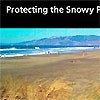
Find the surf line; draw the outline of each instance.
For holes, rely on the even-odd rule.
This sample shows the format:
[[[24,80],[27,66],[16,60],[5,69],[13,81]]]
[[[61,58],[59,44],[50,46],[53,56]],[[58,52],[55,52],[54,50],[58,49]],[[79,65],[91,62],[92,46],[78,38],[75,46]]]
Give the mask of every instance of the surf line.
[[[90,15],[92,15],[94,11],[94,8],[86,8],[76,7],[78,8],[74,7],[68,6],[66,8],[66,13],[86,13]]]

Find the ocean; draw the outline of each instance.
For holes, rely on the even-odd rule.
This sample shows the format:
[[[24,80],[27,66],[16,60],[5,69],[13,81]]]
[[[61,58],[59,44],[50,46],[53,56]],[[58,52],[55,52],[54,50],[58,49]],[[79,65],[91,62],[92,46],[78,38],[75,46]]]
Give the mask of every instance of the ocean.
[[[89,50],[93,50],[98,48],[94,47],[89,47],[91,46],[83,47],[74,47],[60,46],[25,46],[19,45],[15,46],[9,45],[4,45],[0,46],[0,56],[1,58],[10,57],[23,56],[36,55],[51,54],[58,54],[71,53],[84,51]]]

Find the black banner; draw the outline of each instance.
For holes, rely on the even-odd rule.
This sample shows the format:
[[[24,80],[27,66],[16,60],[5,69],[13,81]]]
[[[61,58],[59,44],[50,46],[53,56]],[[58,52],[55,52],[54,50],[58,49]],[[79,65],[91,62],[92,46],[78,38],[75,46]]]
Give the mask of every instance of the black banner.
[[[98,28],[100,27],[99,20],[99,13],[100,15],[99,6],[100,2],[98,1],[30,1],[26,0],[28,1],[1,1],[1,28]]]

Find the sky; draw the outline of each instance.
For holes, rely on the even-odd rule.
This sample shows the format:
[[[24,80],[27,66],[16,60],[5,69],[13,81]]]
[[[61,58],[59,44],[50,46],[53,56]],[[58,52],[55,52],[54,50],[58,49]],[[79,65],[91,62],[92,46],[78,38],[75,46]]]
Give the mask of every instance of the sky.
[[[93,28],[95,29],[91,28],[0,28],[0,42],[3,43],[15,43],[25,41],[34,40],[43,38],[47,38],[55,36],[68,36],[83,35],[95,35],[100,36],[100,28]]]

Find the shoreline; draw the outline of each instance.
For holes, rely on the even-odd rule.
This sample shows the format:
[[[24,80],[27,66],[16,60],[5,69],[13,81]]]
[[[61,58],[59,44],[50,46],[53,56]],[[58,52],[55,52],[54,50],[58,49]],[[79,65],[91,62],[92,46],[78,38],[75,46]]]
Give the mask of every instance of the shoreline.
[[[74,52],[62,53],[51,53],[39,54],[28,55],[16,56],[11,57],[13,56],[9,57],[0,57],[0,59],[11,58],[17,58],[21,57],[21,58],[26,57],[30,57],[34,56],[32,57],[39,56],[52,55],[64,55],[71,54],[80,53],[91,52],[96,51],[100,51],[100,49],[94,49],[92,50],[82,50]]]

